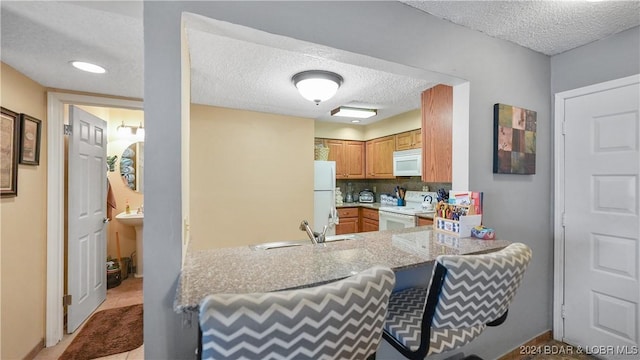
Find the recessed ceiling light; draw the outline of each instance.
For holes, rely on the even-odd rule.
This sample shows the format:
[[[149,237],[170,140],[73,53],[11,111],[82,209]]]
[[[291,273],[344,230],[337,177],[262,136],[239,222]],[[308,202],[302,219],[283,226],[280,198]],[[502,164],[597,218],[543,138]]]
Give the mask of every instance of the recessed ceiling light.
[[[76,68],[84,71],[94,73],[101,74],[106,72],[106,69],[98,65],[86,62],[78,61],[71,61],[70,63]]]

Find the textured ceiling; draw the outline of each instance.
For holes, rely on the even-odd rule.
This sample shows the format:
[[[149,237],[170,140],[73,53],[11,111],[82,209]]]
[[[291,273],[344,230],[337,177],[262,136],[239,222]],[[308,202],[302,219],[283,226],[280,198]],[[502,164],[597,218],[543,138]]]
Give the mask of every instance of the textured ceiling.
[[[276,113],[327,120],[329,111],[339,105],[370,105],[380,109],[379,119],[417,107],[419,91],[443,79],[426,73],[416,74],[371,60],[361,61],[332,49],[307,43],[289,46],[277,46],[273,41],[257,42],[250,37],[232,39],[210,30],[211,24],[204,20],[191,22],[187,27],[192,61],[192,98],[195,103]],[[13,1],[1,0],[0,4],[1,22],[1,60],[46,87],[138,98],[143,98],[143,50],[142,1],[87,1],[83,2],[47,1]],[[502,38],[551,56],[638,25],[640,21],[640,2],[530,1],[481,1],[469,2],[449,1],[403,2],[407,5],[498,38]],[[290,81],[292,74],[313,68],[336,71],[346,79],[336,97],[317,107],[298,96]],[[77,71],[68,65],[70,60],[83,60],[101,64],[109,70],[102,76]],[[294,39],[280,38],[278,43],[292,43]]]
[[[437,84],[437,80],[422,79],[334,60],[333,58],[342,57],[342,51],[300,41],[288,39],[296,47],[286,46],[287,40],[279,36],[256,31],[248,28],[240,29],[230,24],[217,24],[225,27],[225,36],[200,30],[209,19],[198,17],[199,22],[195,26],[191,20],[195,17],[188,17],[185,22],[191,54],[192,82],[192,101],[196,103],[318,119],[328,121],[349,123],[351,119],[330,117],[331,110],[342,105],[378,109],[378,115],[361,122],[370,123],[420,107],[420,92]],[[291,80],[296,73],[312,69],[335,72],[343,77],[343,83],[334,97],[317,105],[305,99],[298,93]],[[240,31],[248,32],[250,41],[227,37]]]
[[[480,31],[494,37],[510,41],[525,47],[547,55],[555,55],[582,45],[595,41],[636,26],[640,25],[640,1],[568,1],[400,1],[438,17],[469,28]]]
[[[143,92],[143,49],[142,2],[112,2],[108,4],[95,2],[83,2],[69,3],[49,1],[2,1],[0,2],[1,10],[1,60],[30,78],[47,87],[122,96],[142,98]],[[69,65],[70,60],[81,60],[103,65],[108,69],[108,77],[78,71]]]

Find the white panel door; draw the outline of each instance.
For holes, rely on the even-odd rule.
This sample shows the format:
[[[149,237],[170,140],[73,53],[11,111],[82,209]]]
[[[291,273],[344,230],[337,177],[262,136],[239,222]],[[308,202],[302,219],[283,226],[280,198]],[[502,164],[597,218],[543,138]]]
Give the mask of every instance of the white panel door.
[[[68,199],[68,292],[72,297],[72,303],[67,310],[67,332],[71,333],[106,299],[106,169],[107,122],[73,106],[70,106],[69,113],[72,134],[69,138]]]
[[[564,341],[573,345],[590,346],[602,345],[611,346],[597,355],[607,358],[616,358],[621,354],[633,355],[639,343],[639,302],[640,298],[639,273],[639,176],[640,163],[639,150],[640,131],[639,114],[640,85],[634,84],[590,93],[565,100],[565,194],[557,194],[565,197],[565,295]]]

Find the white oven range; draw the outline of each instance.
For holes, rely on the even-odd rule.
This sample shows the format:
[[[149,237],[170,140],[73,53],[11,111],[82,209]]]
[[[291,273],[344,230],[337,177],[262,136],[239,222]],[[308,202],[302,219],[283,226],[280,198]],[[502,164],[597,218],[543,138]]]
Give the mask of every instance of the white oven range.
[[[430,210],[423,206],[429,204],[436,204],[436,192],[407,191],[405,195],[405,206],[381,206],[379,209],[379,230],[394,230],[399,229],[416,227],[417,219],[416,215],[434,213],[433,206]]]

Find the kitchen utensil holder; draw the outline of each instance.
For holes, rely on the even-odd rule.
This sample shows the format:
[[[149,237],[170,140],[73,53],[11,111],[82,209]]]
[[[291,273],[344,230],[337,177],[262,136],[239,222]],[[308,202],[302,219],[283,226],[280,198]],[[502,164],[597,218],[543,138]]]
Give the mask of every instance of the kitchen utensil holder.
[[[478,215],[474,214],[475,208],[471,205],[447,204],[441,201],[436,207],[436,216],[434,216],[434,225],[435,230],[450,234],[454,234],[463,237],[471,237],[471,229],[476,226],[481,225],[482,221],[482,215]],[[457,220],[443,217],[447,213],[457,213],[468,214],[457,217]]]

